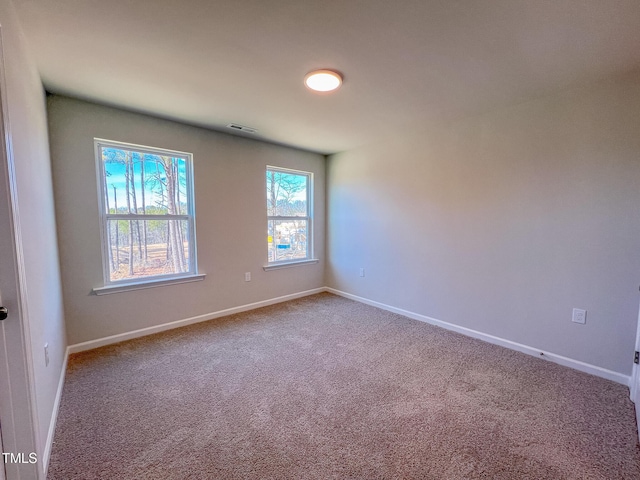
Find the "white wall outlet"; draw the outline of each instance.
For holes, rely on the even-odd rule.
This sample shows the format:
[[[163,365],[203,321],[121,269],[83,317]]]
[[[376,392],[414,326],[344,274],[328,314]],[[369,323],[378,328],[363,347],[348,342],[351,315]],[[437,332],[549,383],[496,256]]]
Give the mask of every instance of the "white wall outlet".
[[[578,323],[581,324],[586,324],[586,310],[575,308],[573,309],[572,318],[572,322]]]
[[[48,343],[45,343],[44,346],[44,350],[45,366],[48,366],[49,364],[49,347]]]
[[[365,277],[365,270],[364,268],[360,268],[359,272],[359,276],[361,277]]]
[[[250,272],[246,272],[245,275],[245,281],[247,282],[251,281],[251,274]]]

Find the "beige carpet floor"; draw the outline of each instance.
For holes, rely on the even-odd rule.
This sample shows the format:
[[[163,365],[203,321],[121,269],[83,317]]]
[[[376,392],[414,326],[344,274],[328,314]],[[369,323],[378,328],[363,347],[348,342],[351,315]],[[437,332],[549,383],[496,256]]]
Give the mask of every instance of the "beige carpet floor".
[[[640,448],[627,387],[329,294],[321,294],[71,356],[69,363],[49,471],[49,479],[374,479],[640,479]]]

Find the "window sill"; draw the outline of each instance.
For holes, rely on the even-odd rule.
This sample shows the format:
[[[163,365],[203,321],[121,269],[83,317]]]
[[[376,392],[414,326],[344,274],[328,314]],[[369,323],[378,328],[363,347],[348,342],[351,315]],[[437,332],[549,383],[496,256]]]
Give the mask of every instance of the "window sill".
[[[127,291],[152,288],[169,285],[202,281],[207,276],[204,274],[198,274],[168,279],[167,278],[126,283],[93,288],[92,293],[99,296]]]
[[[268,271],[299,266],[304,265],[316,264],[320,261],[317,259],[307,259],[309,260],[292,261],[288,262],[276,263],[268,265],[263,267],[264,271]]]

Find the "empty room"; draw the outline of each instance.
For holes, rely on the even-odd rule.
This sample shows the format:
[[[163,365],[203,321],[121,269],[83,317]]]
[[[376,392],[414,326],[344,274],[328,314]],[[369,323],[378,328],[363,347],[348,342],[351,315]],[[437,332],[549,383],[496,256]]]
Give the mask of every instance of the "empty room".
[[[206,0],[0,0],[0,455],[0,480],[141,479],[640,479],[640,366],[640,3],[635,0],[458,0],[324,0]]]

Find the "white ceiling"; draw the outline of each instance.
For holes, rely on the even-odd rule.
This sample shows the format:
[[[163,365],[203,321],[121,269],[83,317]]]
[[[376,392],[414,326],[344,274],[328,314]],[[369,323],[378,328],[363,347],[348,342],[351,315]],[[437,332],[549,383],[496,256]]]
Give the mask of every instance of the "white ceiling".
[[[640,67],[640,0],[397,0],[14,0],[22,25],[47,90],[216,129],[233,122],[257,128],[262,139],[325,153],[347,150],[397,131],[406,126],[476,114],[574,85]],[[303,86],[303,76],[313,68],[333,68],[345,74],[343,88],[331,95],[314,95]]]

